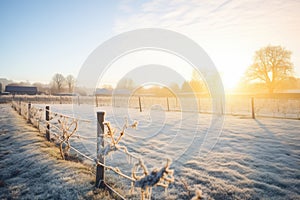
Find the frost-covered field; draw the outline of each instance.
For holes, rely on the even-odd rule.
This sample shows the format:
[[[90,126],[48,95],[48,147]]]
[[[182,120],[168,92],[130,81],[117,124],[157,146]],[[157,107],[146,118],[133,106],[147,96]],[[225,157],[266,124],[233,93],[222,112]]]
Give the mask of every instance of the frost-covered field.
[[[205,114],[201,114],[190,112],[183,113],[179,112],[167,112],[157,107],[141,112],[137,109],[130,109],[106,107],[95,108],[87,105],[51,105],[51,110],[90,120],[92,122],[80,122],[78,134],[92,139],[75,139],[71,143],[90,156],[95,158],[96,146],[96,139],[91,138],[96,136],[96,112],[102,110],[106,112],[106,120],[110,121],[113,127],[121,129],[126,117],[130,123],[137,119],[139,123],[137,130],[128,129],[121,143],[131,152],[144,160],[149,170],[163,166],[167,158],[171,158],[173,162],[171,168],[175,169],[175,183],[171,184],[167,193],[158,187],[153,190],[152,199],[166,198],[173,199],[189,199],[193,196],[196,189],[201,189],[203,198],[212,199],[300,199],[300,121],[296,120],[261,118],[255,120],[245,117],[225,116],[222,124],[222,117]],[[130,176],[132,165],[137,161],[128,159],[122,152],[117,152],[105,159],[107,164],[118,168]],[[121,177],[115,187],[123,188],[124,195],[130,198],[128,190],[131,183]]]
[[[66,161],[61,159],[59,149],[52,143],[46,142],[44,135],[31,125],[26,123],[23,117],[16,112],[7,104],[0,104],[0,193],[0,200],[27,199],[99,199],[106,200],[110,199],[106,193],[94,189],[95,181],[95,176],[92,172],[91,167],[78,162],[74,162]],[[113,179],[114,177],[109,178]]]

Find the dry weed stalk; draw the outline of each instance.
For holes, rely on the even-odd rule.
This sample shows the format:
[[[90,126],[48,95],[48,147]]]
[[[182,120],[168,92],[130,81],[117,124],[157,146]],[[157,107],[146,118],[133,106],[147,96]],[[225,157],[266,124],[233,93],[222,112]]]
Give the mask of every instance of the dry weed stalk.
[[[110,143],[105,146],[102,151],[102,155],[107,156],[111,152],[119,150],[123,150],[126,154],[130,154],[129,153],[126,147],[126,146],[119,145],[119,143],[124,135],[125,135],[125,131],[128,127],[132,128],[136,128],[139,122],[135,121],[134,122],[132,125],[128,126],[128,121],[129,120],[125,119],[125,123],[122,129],[119,134],[119,135],[115,140],[115,134],[116,130],[115,129],[111,127],[111,125],[109,121],[104,122],[103,124],[107,127],[107,131],[104,135],[104,137],[110,138]]]
[[[166,165],[160,169],[155,169],[149,173],[147,168],[142,159],[139,158],[139,161],[133,166],[132,171],[132,178],[128,178],[132,181],[131,187],[132,185],[131,192],[132,194],[134,187],[141,188],[141,199],[144,200],[145,198],[149,199],[151,196],[152,188],[155,186],[159,186],[167,189],[170,183],[174,182],[174,170],[169,169],[172,160],[167,159]],[[116,136],[116,129],[112,128],[110,122],[107,121],[103,123],[107,128],[107,132],[104,135],[104,137],[109,138],[110,142],[104,147],[102,151],[102,155],[106,156],[113,152],[117,150],[121,150],[130,156],[135,156],[127,151],[126,145],[125,147],[118,144],[125,135],[125,131],[128,127],[136,129],[138,122],[136,121],[131,125],[129,127],[127,118],[123,127],[118,136]],[[137,174],[139,170],[143,170],[143,175],[139,176]],[[113,171],[121,173],[120,169],[117,168]]]
[[[37,108],[32,106],[30,109],[30,116],[31,118],[29,119],[32,124],[37,128],[39,129],[39,120],[40,122],[42,117],[43,111],[42,113],[43,109],[41,108]]]
[[[69,140],[73,134],[77,131],[78,125],[78,120],[73,118],[71,122],[68,121],[70,120],[66,118],[68,117],[61,116],[61,118],[57,120],[61,126],[62,133],[63,133],[61,137],[60,138],[60,152],[63,159],[65,159],[65,155],[67,155],[69,154],[70,146],[70,142]],[[63,144],[65,143],[67,145],[65,149],[63,151]]]
[[[202,191],[199,189],[198,188],[195,192],[195,196],[190,200],[200,200],[202,197]]]
[[[191,195],[191,191],[190,191],[188,183],[183,179],[180,179],[181,183],[182,181],[183,186],[187,192],[189,197]]]
[[[170,183],[174,182],[174,178],[173,173],[174,175],[174,170],[169,169],[171,162],[168,158],[167,161],[166,165],[159,170],[155,168],[149,175],[147,168],[144,164],[142,160],[139,160],[139,162],[135,164],[132,170],[132,177],[136,180],[133,187],[137,187],[141,188],[141,199],[144,200],[145,198],[149,198],[151,197],[152,187],[157,186],[163,187],[167,189]],[[139,169],[140,167],[144,172],[142,176],[137,176],[136,173]]]

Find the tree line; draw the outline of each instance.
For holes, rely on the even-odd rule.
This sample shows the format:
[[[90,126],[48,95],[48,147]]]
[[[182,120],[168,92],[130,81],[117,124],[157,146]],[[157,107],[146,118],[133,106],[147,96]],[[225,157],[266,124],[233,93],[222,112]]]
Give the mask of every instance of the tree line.
[[[258,93],[267,93],[271,94],[289,89],[300,89],[300,78],[295,77],[294,66],[291,60],[292,52],[281,46],[273,46],[269,45],[258,50],[254,53],[253,62],[247,69],[236,90],[237,92]],[[204,80],[198,71],[194,69],[190,80],[187,80],[180,85],[177,83],[170,83],[168,89],[154,85],[152,88],[141,88],[136,91],[136,93],[149,93],[160,96],[163,95],[169,96],[175,93],[185,93],[208,94],[209,92]],[[39,92],[47,94],[72,93],[76,92],[84,96],[88,93],[86,88],[75,88],[76,78],[72,75],[65,76],[59,73],[54,74],[50,83],[49,84],[35,83],[31,84],[28,82],[12,83],[8,85],[18,85],[29,86],[29,85],[37,87]],[[134,81],[130,79],[121,79],[115,87],[117,89],[132,89],[136,87]],[[112,90],[113,86],[107,85],[102,87]]]
[[[65,77],[61,74],[57,73],[53,76],[52,81],[52,86],[51,88],[52,92],[57,93],[66,92],[70,93],[73,93],[75,85],[75,81],[76,81],[74,76],[73,75],[69,75]]]
[[[33,86],[37,88],[39,93],[42,94],[50,94],[69,93],[74,93],[75,89],[76,89],[76,92],[81,94],[82,95],[86,95],[86,93],[83,88],[75,88],[76,80],[74,76],[73,75],[69,75],[65,76],[59,73],[55,73],[57,74],[54,74],[50,82],[48,83],[44,83],[36,82],[31,84],[29,81],[15,82],[14,82],[7,80],[7,82],[12,82],[7,84],[7,85],[12,86]]]
[[[300,89],[300,78],[295,77],[294,69],[294,65],[291,61],[292,52],[288,50],[281,46],[275,46],[269,45],[256,51],[254,55],[253,62],[246,70],[240,82],[236,88],[236,92],[257,93],[267,93],[272,94],[276,92],[283,92],[289,89]],[[204,94],[209,92],[205,82],[197,70],[194,70],[191,79],[182,83],[181,87],[176,83],[169,84],[169,88],[174,92],[189,93]],[[123,80],[118,83],[117,88],[128,88],[133,87],[134,84],[132,80]],[[158,93],[162,93],[166,94],[171,93],[164,90],[157,86],[155,87]],[[151,93],[155,93],[154,89],[150,90],[148,89]],[[139,90],[144,92],[146,90]]]

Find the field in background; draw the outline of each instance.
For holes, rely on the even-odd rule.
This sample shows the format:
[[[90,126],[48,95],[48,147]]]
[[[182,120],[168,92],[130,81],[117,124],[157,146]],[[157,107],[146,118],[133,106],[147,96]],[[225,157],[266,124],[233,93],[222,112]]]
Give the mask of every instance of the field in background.
[[[223,103],[221,100],[216,107],[218,109],[213,111],[212,98],[204,97],[197,98],[185,96],[179,96],[178,98],[172,97],[132,96],[129,98],[122,96],[76,96],[57,96],[37,95],[35,96],[21,95],[13,97],[8,95],[0,96],[0,103],[9,103],[13,99],[16,101],[39,103],[60,104],[74,104],[79,105],[83,104],[94,105],[97,107],[104,106],[110,106],[128,108],[132,108],[144,110],[152,107],[152,109],[157,109],[157,108],[169,111],[197,112],[202,113],[206,113],[219,112],[228,115],[251,116],[252,111],[251,96],[241,95],[228,95]],[[300,119],[300,99],[299,95],[288,95],[278,94],[271,98],[257,94],[254,98],[254,111],[256,116],[263,117],[285,118],[292,119]]]

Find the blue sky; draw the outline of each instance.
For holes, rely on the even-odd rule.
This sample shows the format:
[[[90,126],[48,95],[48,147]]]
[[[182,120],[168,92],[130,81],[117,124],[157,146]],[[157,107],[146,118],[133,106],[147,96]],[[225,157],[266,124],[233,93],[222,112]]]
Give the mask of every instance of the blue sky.
[[[4,0],[0,2],[0,24],[1,28],[0,39],[0,60],[1,71],[0,76],[11,79],[18,80],[40,81],[49,82],[54,73],[73,74],[75,77],[81,65],[84,61],[91,51],[112,35],[112,26],[115,13],[117,13],[117,4],[107,4],[102,1],[88,1],[85,3],[82,1],[19,1],[8,1]]]
[[[20,81],[41,82],[48,83],[56,72],[66,75],[72,74],[76,77],[82,64],[91,52],[103,42],[120,33],[139,28],[164,28],[179,32],[191,38],[204,48],[219,70],[225,84],[229,87],[237,83],[247,67],[251,64],[254,53],[258,49],[267,45],[282,45],[293,52],[292,61],[295,66],[296,75],[300,77],[300,13],[300,1],[294,0],[274,0],[264,1],[256,0],[248,1],[226,0],[206,1],[192,0],[188,1],[180,0],[158,0],[138,1],[134,0],[112,1],[76,1],[66,0],[62,1],[54,0],[32,1],[1,0],[0,5],[0,25],[1,29],[0,36],[0,77]]]

